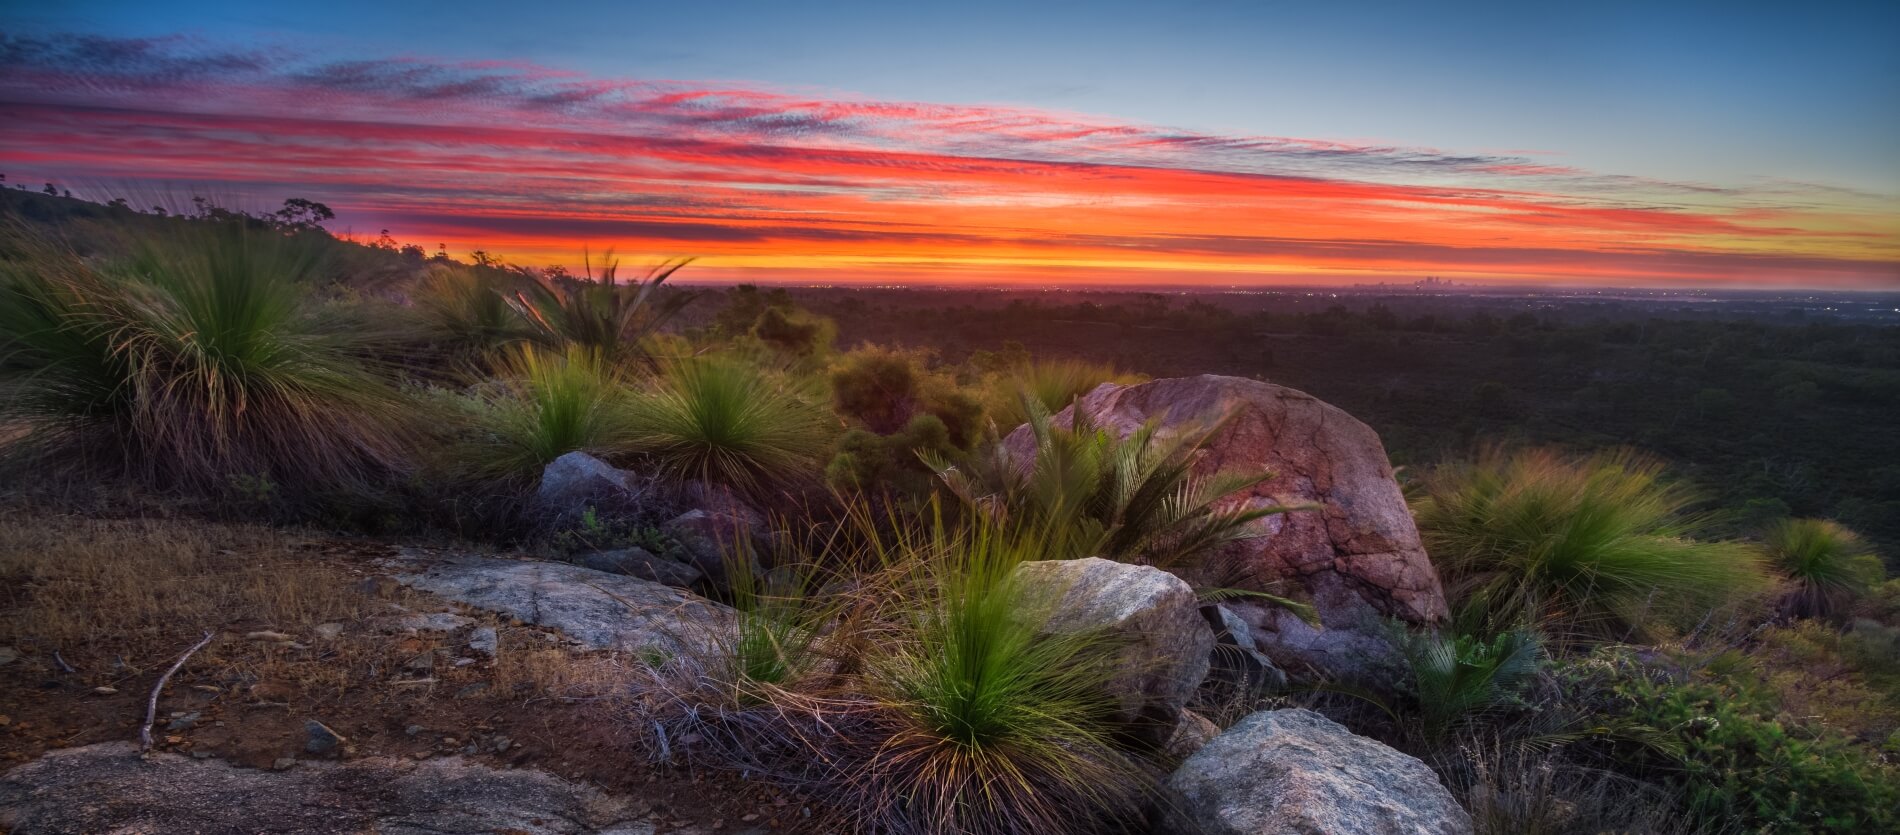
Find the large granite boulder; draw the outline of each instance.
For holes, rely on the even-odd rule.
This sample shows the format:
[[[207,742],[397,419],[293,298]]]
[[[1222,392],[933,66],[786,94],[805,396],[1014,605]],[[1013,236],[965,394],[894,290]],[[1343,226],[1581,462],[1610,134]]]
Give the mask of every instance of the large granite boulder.
[[[1174,732],[1186,703],[1207,674],[1215,637],[1200,615],[1195,592],[1182,580],[1162,570],[1091,557],[1083,559],[1029,562],[1016,567],[1016,579],[1026,593],[1049,595],[1043,602],[1053,607],[1042,629],[1051,634],[1101,632],[1113,643],[1113,673],[1110,685],[1119,702],[1119,720],[1134,726],[1139,734],[1160,745]]]
[[[1209,562],[1235,568],[1246,586],[1312,603],[1320,619],[1318,629],[1274,605],[1236,599],[1227,606],[1250,623],[1261,649],[1282,666],[1350,670],[1366,655],[1385,653],[1379,622],[1389,617],[1421,625],[1440,621],[1448,614],[1445,598],[1378,436],[1367,426],[1339,409],[1299,391],[1251,379],[1203,374],[1131,385],[1103,384],[1054,417],[1055,426],[1071,426],[1075,409],[1084,410],[1098,426],[1125,436],[1150,420],[1160,421],[1163,433],[1207,426],[1226,417],[1198,451],[1197,472],[1270,470],[1276,477],[1224,501],[1231,505],[1310,504],[1318,508],[1271,516],[1254,523],[1260,536],[1230,544]],[[1036,444],[1028,427],[1020,427],[1004,441],[1018,461],[1032,461]]]
[[[523,835],[632,835],[654,831],[645,817],[648,804],[618,797],[533,769],[498,770],[454,757],[418,762],[381,757],[338,763],[306,760],[287,772],[237,768],[220,760],[196,760],[167,752],[141,757],[133,743],[113,742],[51,752],[0,777],[0,830],[22,835],[65,833],[317,833],[372,832],[394,835],[470,835],[505,832]]]
[[[638,481],[634,473],[616,468],[584,452],[574,451],[558,457],[544,468],[535,496],[536,505],[543,510],[576,517],[588,507],[604,504],[612,506],[634,501],[640,491]]]
[[[1457,835],[1474,831],[1469,816],[1423,762],[1350,731],[1314,712],[1299,708],[1254,713],[1195,751],[1171,776],[1164,834],[1177,835]]]

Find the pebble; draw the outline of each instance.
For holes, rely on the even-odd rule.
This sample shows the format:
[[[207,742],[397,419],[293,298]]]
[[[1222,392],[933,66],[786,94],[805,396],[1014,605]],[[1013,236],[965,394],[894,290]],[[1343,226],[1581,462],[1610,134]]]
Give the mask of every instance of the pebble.
[[[413,724],[406,727],[404,731],[406,735],[413,736],[421,733],[426,729],[422,726],[417,724]]]
[[[297,762],[294,758],[288,757],[281,757],[274,760],[272,768],[280,771],[289,769],[295,766]]]
[[[192,751],[191,754],[192,758],[201,760],[213,758],[214,754],[208,751]]]
[[[334,640],[341,636],[344,631],[344,626],[340,623],[323,623],[314,628],[315,635],[320,639],[325,640]]]
[[[93,688],[92,693],[99,695],[114,695],[119,692],[117,688],[109,686],[100,686]]]
[[[490,684],[484,681],[471,684],[461,688],[454,693],[454,699],[469,698],[480,695],[489,690]]]
[[[4,666],[13,662],[20,656],[18,652],[14,647],[8,646],[0,646],[0,666]]]
[[[167,730],[176,731],[188,730],[195,726],[202,716],[198,710],[177,715],[168,723]]]

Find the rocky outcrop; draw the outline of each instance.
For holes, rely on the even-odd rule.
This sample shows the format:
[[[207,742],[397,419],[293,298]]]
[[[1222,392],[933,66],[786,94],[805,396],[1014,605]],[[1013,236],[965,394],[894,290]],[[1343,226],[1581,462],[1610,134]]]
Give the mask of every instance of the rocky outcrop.
[[[1125,435],[1152,419],[1160,422],[1163,432],[1181,431],[1227,417],[1201,447],[1196,472],[1270,470],[1276,477],[1226,500],[1229,505],[1312,504],[1318,509],[1271,516],[1256,522],[1260,536],[1233,543],[1212,559],[1245,577],[1243,585],[1311,602],[1323,626],[1315,630],[1289,611],[1266,604],[1234,600],[1229,607],[1249,622],[1262,649],[1281,665],[1351,666],[1348,656],[1384,650],[1374,624],[1386,617],[1421,624],[1442,620],[1448,611],[1438,577],[1426,555],[1379,438],[1369,427],[1337,408],[1296,390],[1251,379],[1207,375],[1157,380],[1130,386],[1105,383],[1053,418],[1057,426],[1072,425],[1074,409],[1083,409],[1098,426]],[[1005,441],[1012,453],[1022,460],[1034,454],[1033,436],[1022,426]]]
[[[1256,712],[1198,749],[1169,779],[1170,797],[1163,832],[1173,835],[1459,835],[1472,832],[1471,819],[1423,762],[1353,733],[1312,711],[1294,709]]]
[[[637,805],[534,769],[498,770],[452,758],[416,762],[379,757],[340,763],[306,761],[287,771],[240,769],[218,760],[197,760],[166,752],[142,758],[131,743],[106,743],[52,752],[0,776],[0,829],[18,835],[91,832],[140,833],[312,833],[375,832],[390,835],[451,835],[505,832],[527,835],[632,835],[654,831],[643,819],[647,804]]]
[[[698,653],[714,649],[732,627],[735,618],[730,608],[671,587],[633,577],[605,573],[570,564],[465,555],[433,555],[411,551],[398,561],[396,580],[407,586],[481,609],[497,612],[522,622],[561,630],[588,649],[669,654]]]
[[[1214,638],[1198,611],[1198,602],[1192,588],[1179,578],[1153,567],[1130,565],[1097,558],[1024,563],[1016,568],[1016,578],[1028,594],[1046,594],[1051,615],[1042,628],[1053,635],[1100,631],[1112,645],[1114,671],[1109,685],[1119,702],[1119,720],[1134,725],[1156,744],[1164,744],[1174,730],[1187,701],[1206,676]]]
[[[702,572],[690,565],[653,554],[641,548],[631,547],[576,555],[572,560],[578,565],[598,571],[635,577],[682,589],[690,588],[703,577]]]

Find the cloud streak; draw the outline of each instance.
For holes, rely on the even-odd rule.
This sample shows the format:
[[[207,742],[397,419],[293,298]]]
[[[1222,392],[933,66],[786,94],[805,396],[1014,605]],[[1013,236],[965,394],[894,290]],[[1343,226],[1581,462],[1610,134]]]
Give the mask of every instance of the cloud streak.
[[[945,280],[1085,280],[1092,270],[1122,281],[1199,279],[1220,284],[1430,274],[1489,280],[1900,286],[1900,214],[1891,198],[1780,182],[1756,187],[1666,182],[1592,172],[1531,157],[1281,137],[1222,136],[1091,116],[1021,108],[884,101],[745,85],[593,78],[526,65],[451,63],[412,58],[327,63],[176,38],[129,40],[66,36],[0,40],[0,158],[11,175],[101,182],[195,183],[270,200],[298,194],[326,201],[355,229],[391,228],[401,238],[496,250],[530,263],[568,261],[581,249],[614,246],[631,255],[703,254],[710,268],[753,279],[830,272],[835,280],[879,280],[895,271]]]

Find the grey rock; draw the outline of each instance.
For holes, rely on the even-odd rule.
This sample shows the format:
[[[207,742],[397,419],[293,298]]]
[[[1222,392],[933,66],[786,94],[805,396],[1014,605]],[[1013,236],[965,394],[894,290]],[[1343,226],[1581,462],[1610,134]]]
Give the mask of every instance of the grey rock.
[[[281,757],[274,760],[272,766],[273,770],[282,771],[295,767],[298,763],[296,759],[289,757]]]
[[[320,639],[325,640],[334,640],[342,635],[345,629],[344,625],[340,623],[325,623],[317,626],[314,630],[315,635]]]
[[[752,561],[755,572],[759,571],[756,529],[747,518],[700,509],[686,512],[666,522],[662,527],[663,531],[674,538],[682,547],[684,562],[703,574],[715,588],[729,588],[730,581],[728,563],[743,559]]]
[[[607,501],[625,501],[637,496],[637,483],[634,474],[613,467],[586,453],[575,451],[560,456],[545,467],[535,497],[536,503],[544,509],[564,513],[579,513],[587,506]]]
[[[1200,748],[1173,773],[1168,784],[1171,794],[1163,833],[1174,835],[1312,835],[1339,833],[1359,835],[1465,835],[1473,831],[1472,820],[1424,763],[1373,740],[1361,737],[1316,713],[1301,709],[1256,712]]]
[[[1086,559],[1029,562],[1016,567],[1016,577],[1027,593],[1044,595],[1052,609],[1043,629],[1053,635],[1100,630],[1114,642],[1114,673],[1110,684],[1119,703],[1119,720],[1140,726],[1141,732],[1157,744],[1165,743],[1186,703],[1207,674],[1214,637],[1199,613],[1195,592],[1184,581],[1163,570],[1091,557]]]
[[[599,571],[636,577],[678,588],[689,588],[704,576],[700,570],[687,564],[657,556],[643,549],[635,547],[579,555],[575,560],[578,565]]]
[[[454,632],[475,622],[469,618],[449,612],[436,612],[434,613],[405,615],[398,619],[397,626],[402,629],[411,629],[419,631]]]
[[[587,649],[686,654],[710,651],[732,627],[735,615],[730,608],[674,588],[631,577],[606,574],[570,564],[464,555],[431,560],[407,558],[397,579],[413,588],[529,623],[562,631]]]
[[[171,731],[180,731],[192,729],[202,717],[202,713],[198,711],[192,711],[174,717],[167,723],[166,730]]]
[[[376,758],[345,762],[308,762],[293,770],[240,769],[218,760],[199,761],[166,752],[142,759],[132,743],[105,743],[53,752],[0,776],[0,828],[17,835],[87,832],[152,833],[383,833],[387,835],[469,835],[508,832],[524,835],[592,835],[650,833],[640,822],[647,806],[533,769],[498,770],[452,757],[422,761]]]
[[[13,647],[9,646],[0,646],[0,666],[4,666],[12,663],[19,657],[18,651]]]
[[[305,722],[306,738],[305,751],[314,755],[324,756],[337,752],[346,742],[345,738],[318,720],[310,719]]]
[[[1202,614],[1214,631],[1217,643],[1210,659],[1211,675],[1241,687],[1250,692],[1285,690],[1288,680],[1286,674],[1258,646],[1251,626],[1224,603],[1201,607]]]
[[[499,638],[497,630],[492,627],[483,626],[477,628],[471,632],[467,644],[470,649],[487,657],[493,658],[499,650]]]
[[[1187,758],[1218,736],[1221,730],[1214,722],[1192,711],[1183,710],[1177,723],[1162,749],[1164,758],[1171,761],[1178,762]]]

